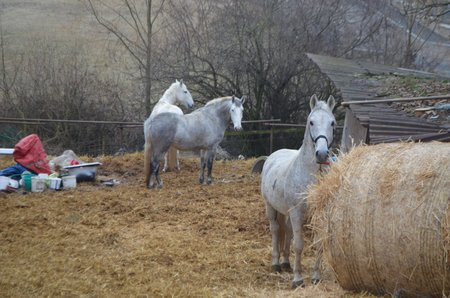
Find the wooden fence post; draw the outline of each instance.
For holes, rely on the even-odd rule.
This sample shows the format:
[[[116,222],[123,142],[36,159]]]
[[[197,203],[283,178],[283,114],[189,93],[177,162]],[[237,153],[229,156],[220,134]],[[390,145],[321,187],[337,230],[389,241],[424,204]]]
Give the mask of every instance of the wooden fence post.
[[[273,151],[273,135],[274,133],[273,126],[271,126],[270,133],[270,144],[269,153],[270,155]]]

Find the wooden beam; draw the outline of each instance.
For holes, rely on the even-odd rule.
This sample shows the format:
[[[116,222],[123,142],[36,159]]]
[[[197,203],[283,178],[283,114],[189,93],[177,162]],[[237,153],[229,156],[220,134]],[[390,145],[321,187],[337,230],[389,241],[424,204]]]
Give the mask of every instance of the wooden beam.
[[[343,106],[347,106],[357,104],[371,104],[380,103],[401,102],[414,101],[431,100],[435,100],[450,99],[450,94],[445,95],[430,96],[418,97],[401,98],[383,99],[364,100],[358,101],[347,101],[341,102],[342,107]]]
[[[36,119],[18,118],[0,117],[0,123],[23,124],[31,124],[36,125],[44,123],[57,123],[80,124],[109,124],[120,125],[124,127],[136,127],[143,126],[143,122],[135,122],[113,121],[107,121],[85,120],[80,120],[58,119]],[[244,120],[240,123],[257,123],[276,122],[280,122],[282,119],[269,119],[265,120],[264,119],[260,120]]]

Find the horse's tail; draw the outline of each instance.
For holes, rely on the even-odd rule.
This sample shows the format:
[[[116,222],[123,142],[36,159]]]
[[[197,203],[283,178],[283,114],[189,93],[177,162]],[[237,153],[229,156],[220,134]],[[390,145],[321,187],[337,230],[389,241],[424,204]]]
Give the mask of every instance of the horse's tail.
[[[144,167],[145,179],[146,187],[148,187],[150,181],[151,171],[151,167],[152,149],[150,140],[147,139],[145,142],[144,151]]]
[[[150,129],[148,126],[147,121],[145,121],[144,126],[145,145],[144,146],[144,166],[145,182],[145,186],[149,187],[148,186],[150,180],[152,156],[153,151],[152,150],[152,145],[150,140],[150,136],[146,134],[150,134]]]

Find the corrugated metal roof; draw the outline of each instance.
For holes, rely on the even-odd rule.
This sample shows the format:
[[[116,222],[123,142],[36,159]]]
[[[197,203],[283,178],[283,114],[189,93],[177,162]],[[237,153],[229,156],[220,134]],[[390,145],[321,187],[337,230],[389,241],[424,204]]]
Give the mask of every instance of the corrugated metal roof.
[[[377,104],[350,104],[349,108],[362,125],[368,128],[368,138],[369,144],[392,142],[401,140],[428,141],[436,140],[443,141],[450,141],[450,129],[437,123],[430,122],[424,119],[410,116],[403,112],[390,107],[387,103],[379,103]],[[448,80],[449,78],[437,74],[421,71],[394,67],[359,61],[312,54],[307,55],[320,69],[325,74],[329,77],[340,91],[344,101],[368,100],[373,99],[380,99],[378,92],[382,86],[381,81],[370,78],[374,75],[389,75],[412,76],[419,78],[428,78]]]

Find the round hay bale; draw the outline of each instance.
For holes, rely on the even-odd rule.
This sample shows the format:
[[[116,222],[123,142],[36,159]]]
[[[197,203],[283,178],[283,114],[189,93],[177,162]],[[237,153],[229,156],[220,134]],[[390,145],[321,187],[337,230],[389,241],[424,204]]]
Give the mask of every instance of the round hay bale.
[[[450,261],[448,257],[450,246],[450,212],[449,208],[450,194],[450,143],[399,143],[357,147],[342,157],[320,181],[309,189],[308,201],[311,207],[312,219],[311,225],[322,242],[326,261],[332,268],[340,285],[346,290],[371,292],[375,294],[389,294],[405,296],[447,297],[450,293]]]

